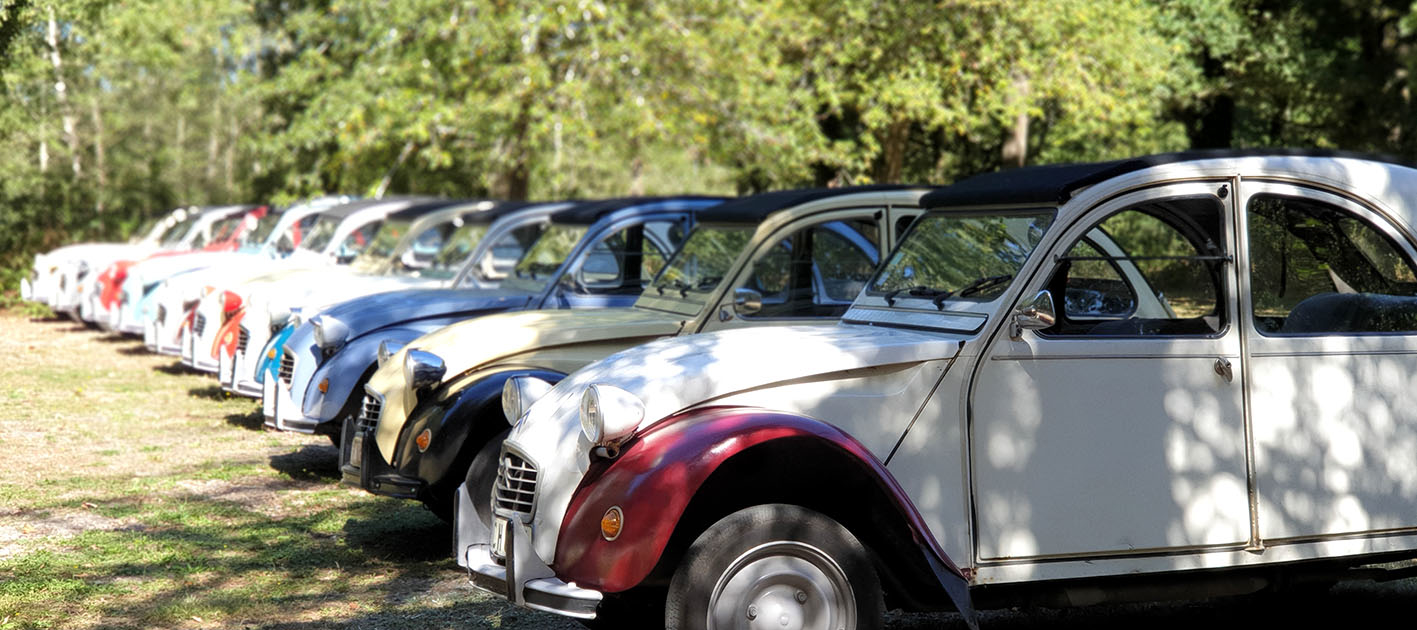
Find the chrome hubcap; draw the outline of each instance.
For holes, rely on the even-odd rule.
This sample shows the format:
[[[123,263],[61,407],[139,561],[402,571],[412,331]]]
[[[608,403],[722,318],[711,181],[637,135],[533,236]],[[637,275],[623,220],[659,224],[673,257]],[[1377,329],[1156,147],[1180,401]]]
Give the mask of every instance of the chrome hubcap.
[[[847,630],[856,626],[855,598],[849,582],[839,565],[819,549],[801,542],[779,541],[755,547],[736,558],[718,580],[710,600],[707,624],[709,628],[753,630]]]

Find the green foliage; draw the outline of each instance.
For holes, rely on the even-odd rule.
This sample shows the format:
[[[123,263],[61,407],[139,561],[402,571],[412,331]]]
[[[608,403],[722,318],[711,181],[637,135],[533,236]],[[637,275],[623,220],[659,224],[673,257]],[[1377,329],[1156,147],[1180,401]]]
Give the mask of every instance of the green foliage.
[[[1115,0],[924,0],[910,3],[855,0],[631,0],[272,0],[163,2],[159,0],[7,0],[0,4],[0,170],[0,269],[22,269],[32,254],[78,238],[122,238],[140,221],[176,205],[261,200],[281,203],[320,193],[402,193],[539,198],[691,192],[722,193],[818,184],[914,181],[942,183],[1004,165],[1102,159],[1192,147],[1278,145],[1335,147],[1417,156],[1410,80],[1417,16],[1408,0]],[[20,272],[3,271],[0,285],[12,291]]]

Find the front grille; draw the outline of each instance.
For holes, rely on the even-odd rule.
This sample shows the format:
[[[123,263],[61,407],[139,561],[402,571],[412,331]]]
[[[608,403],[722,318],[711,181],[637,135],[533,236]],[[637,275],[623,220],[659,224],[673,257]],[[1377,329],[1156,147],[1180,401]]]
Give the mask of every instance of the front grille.
[[[528,515],[533,513],[538,472],[535,465],[515,453],[504,451],[499,466],[494,492],[494,503],[497,508]]]
[[[247,349],[249,342],[249,331],[243,327],[239,327],[237,346],[237,351],[244,353]]]
[[[357,420],[357,429],[361,431],[371,431],[377,424],[381,414],[383,400],[370,394],[366,394],[363,399],[360,414]]]
[[[293,353],[287,348],[283,350],[278,372],[278,378],[289,386],[292,380],[294,359]]]
[[[202,314],[197,314],[193,326],[193,332],[194,336],[199,336],[203,333],[206,323],[206,317]]]

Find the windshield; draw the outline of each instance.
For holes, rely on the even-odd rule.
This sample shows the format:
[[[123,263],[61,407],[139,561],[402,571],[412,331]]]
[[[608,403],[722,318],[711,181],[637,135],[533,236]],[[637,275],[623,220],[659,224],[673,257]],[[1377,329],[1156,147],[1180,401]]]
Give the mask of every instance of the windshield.
[[[320,215],[316,222],[305,231],[303,239],[298,245],[301,249],[305,249],[317,252],[322,252],[332,239],[339,225],[343,221],[343,217]]]
[[[161,245],[168,248],[178,246],[193,226],[198,221],[199,215],[195,212],[189,214],[163,233],[161,240]]]
[[[1051,224],[1054,216],[1052,211],[1030,211],[986,214],[930,213],[918,219],[870,287],[870,294],[883,296],[890,305],[906,297],[931,299],[941,311],[945,300],[991,301],[1003,293]]]
[[[554,224],[548,227],[517,262],[510,275],[503,282],[502,286],[516,290],[531,292],[539,291],[561,266],[579,241],[587,233],[588,226],[580,225],[560,225]]]
[[[268,210],[264,216],[259,219],[254,229],[249,232],[245,242],[252,243],[265,243],[282,217],[282,213]]]
[[[403,236],[407,234],[412,224],[412,220],[391,219],[385,221],[360,254],[354,264],[358,267],[372,269],[382,266],[393,253],[396,246]]]
[[[700,226],[692,232],[685,243],[671,258],[664,270],[655,279],[649,288],[657,295],[675,295],[686,298],[692,293],[706,294],[714,289],[731,268],[734,261],[752,238],[754,228],[750,226]]]
[[[445,280],[454,276],[487,232],[489,225],[485,223],[465,223],[460,218],[454,222],[443,226],[444,230],[451,228],[451,232],[443,238],[441,248],[431,253],[416,243],[411,251],[411,255],[404,258],[412,258],[412,266],[406,259],[404,267],[417,269],[417,274],[421,277]]]
[[[211,243],[222,243],[227,242],[237,235],[246,217],[246,213],[236,213],[220,219],[214,223],[210,231],[211,237],[208,242]]]

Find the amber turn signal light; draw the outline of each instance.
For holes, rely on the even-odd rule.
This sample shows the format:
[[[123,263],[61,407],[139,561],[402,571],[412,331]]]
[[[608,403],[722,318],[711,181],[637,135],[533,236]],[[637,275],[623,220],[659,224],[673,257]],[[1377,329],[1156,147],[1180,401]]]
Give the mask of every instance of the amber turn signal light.
[[[608,541],[613,541],[617,539],[621,532],[623,527],[623,511],[617,506],[613,506],[606,511],[602,518],[601,523],[601,532],[603,537]]]
[[[320,393],[323,394],[327,393],[329,386],[329,379],[325,378],[320,381],[317,387]]]
[[[420,453],[426,451],[431,442],[431,431],[426,428],[416,436],[415,441]]]

